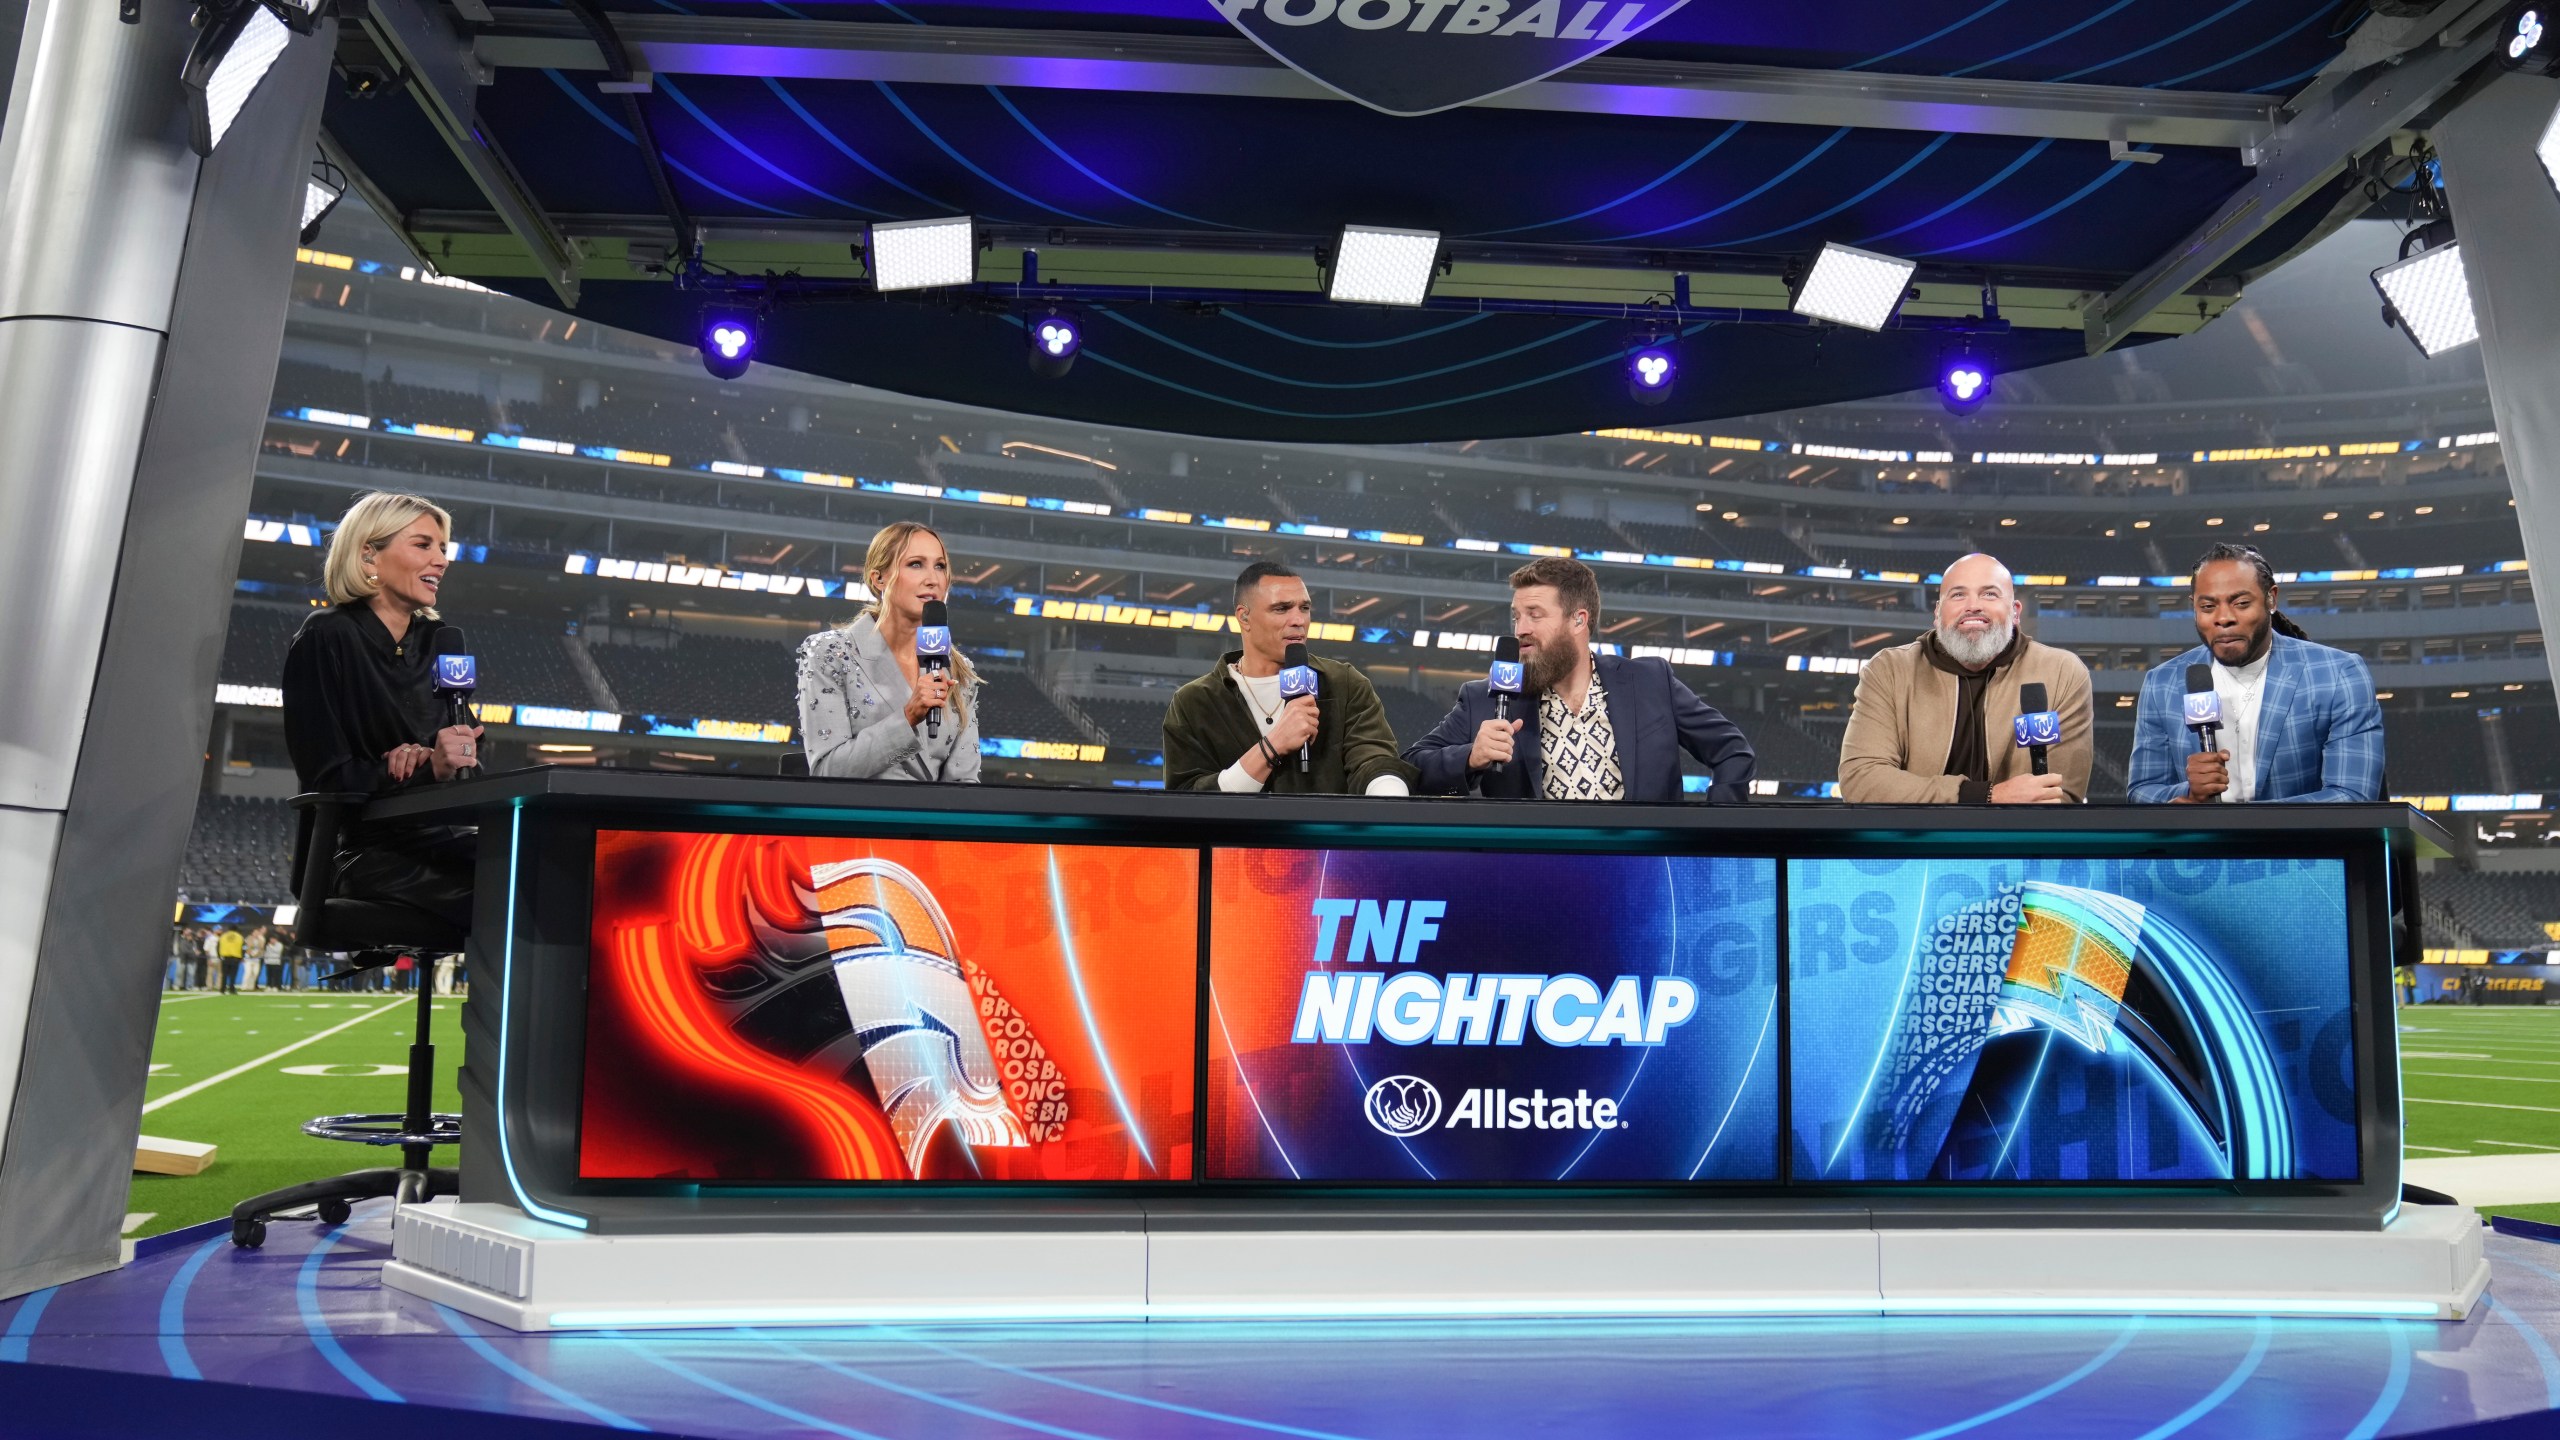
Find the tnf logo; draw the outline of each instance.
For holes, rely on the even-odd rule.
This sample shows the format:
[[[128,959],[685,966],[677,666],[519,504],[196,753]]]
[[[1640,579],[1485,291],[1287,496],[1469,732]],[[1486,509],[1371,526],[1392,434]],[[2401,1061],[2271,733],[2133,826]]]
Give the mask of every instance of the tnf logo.
[[[2217,692],[2187,692],[2184,701],[2184,714],[2186,722],[2191,725],[2214,723],[2219,724],[2219,701]]]
[[[1438,1121],[1442,1107],[1441,1095],[1431,1083],[1419,1077],[1399,1075],[1382,1078],[1369,1088],[1364,1101],[1364,1114],[1374,1128],[1392,1137],[1408,1137],[1430,1129]]]
[[[1491,667],[1489,687],[1494,690],[1519,694],[1523,689],[1523,663],[1515,661],[1494,661]]]

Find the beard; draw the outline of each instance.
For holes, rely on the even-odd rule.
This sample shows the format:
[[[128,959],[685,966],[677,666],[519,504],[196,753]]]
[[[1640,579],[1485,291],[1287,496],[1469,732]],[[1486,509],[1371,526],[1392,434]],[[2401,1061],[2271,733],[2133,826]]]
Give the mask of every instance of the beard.
[[[2015,622],[2004,619],[1975,637],[1968,637],[1959,628],[1941,625],[1933,631],[1943,651],[1960,665],[1968,669],[1979,669],[1988,665],[2010,646],[2016,634]]]
[[[1586,652],[1578,640],[1568,634],[1551,643],[1540,643],[1526,661],[1523,674],[1526,690],[1534,695],[1555,689],[1581,664]]]

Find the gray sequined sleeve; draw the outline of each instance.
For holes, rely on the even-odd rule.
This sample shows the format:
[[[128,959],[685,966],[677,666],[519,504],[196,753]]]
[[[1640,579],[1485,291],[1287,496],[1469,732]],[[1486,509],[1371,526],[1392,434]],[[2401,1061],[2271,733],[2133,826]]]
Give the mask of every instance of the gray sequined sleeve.
[[[880,778],[916,754],[921,746],[918,735],[904,720],[903,711],[878,703],[847,638],[838,630],[824,630],[808,638],[799,649],[797,688],[803,745],[812,775],[833,778]]]

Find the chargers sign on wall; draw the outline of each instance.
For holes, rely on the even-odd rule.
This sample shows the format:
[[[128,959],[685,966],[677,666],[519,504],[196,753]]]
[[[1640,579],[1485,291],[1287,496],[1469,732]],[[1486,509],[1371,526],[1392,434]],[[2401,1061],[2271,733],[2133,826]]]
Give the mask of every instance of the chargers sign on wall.
[[[1467,104],[1555,74],[1632,39],[1683,6],[1686,0],[1209,0],[1226,19],[1280,61],[1329,88],[1391,115],[1419,116]]]

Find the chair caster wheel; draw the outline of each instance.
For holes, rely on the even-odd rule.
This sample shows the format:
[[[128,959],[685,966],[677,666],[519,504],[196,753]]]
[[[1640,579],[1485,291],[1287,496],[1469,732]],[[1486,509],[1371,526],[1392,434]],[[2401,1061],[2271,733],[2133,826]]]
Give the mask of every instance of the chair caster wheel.
[[[330,1198],[318,1202],[317,1213],[320,1220],[327,1225],[335,1226],[347,1223],[351,1216],[351,1205],[346,1199]]]
[[[267,1223],[261,1219],[245,1219],[235,1218],[232,1223],[231,1240],[236,1249],[255,1249],[262,1246],[267,1234]]]

